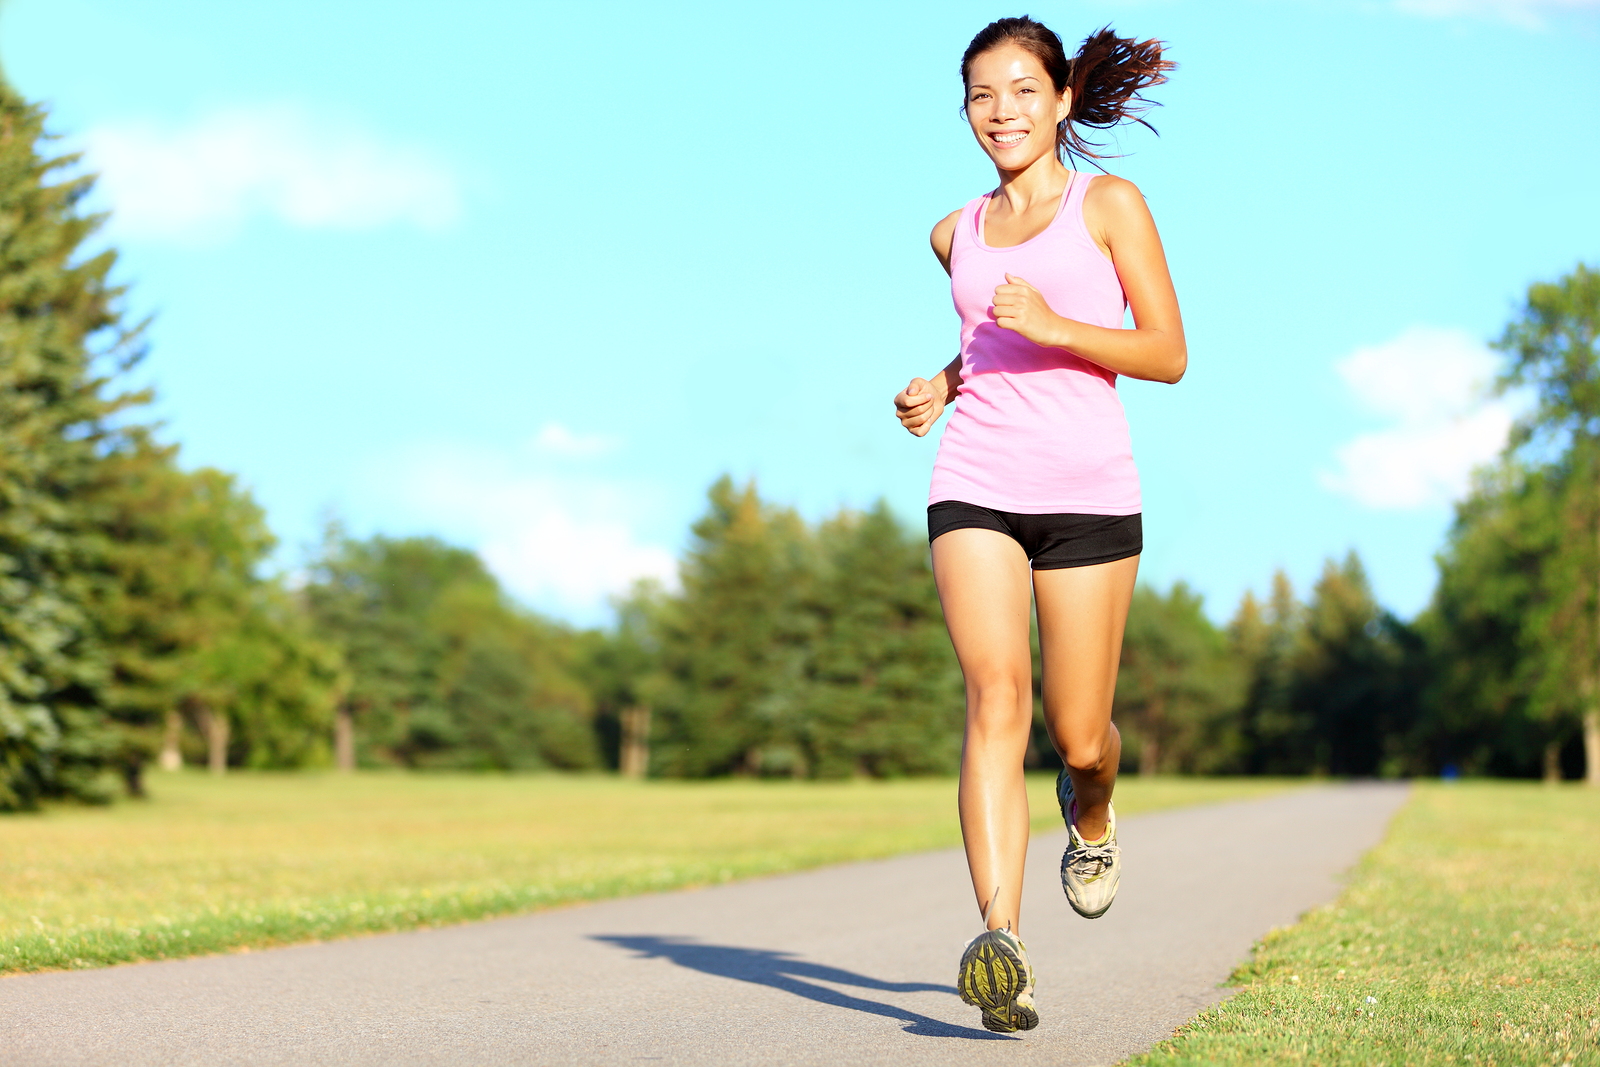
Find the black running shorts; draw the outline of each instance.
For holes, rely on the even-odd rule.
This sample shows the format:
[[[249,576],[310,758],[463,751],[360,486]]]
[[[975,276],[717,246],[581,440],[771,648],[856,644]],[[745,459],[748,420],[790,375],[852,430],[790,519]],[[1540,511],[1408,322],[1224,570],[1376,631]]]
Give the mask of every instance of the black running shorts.
[[[929,543],[943,534],[960,529],[988,529],[1011,536],[1023,548],[1034,569],[1055,569],[1088,566],[1112,562],[1138,555],[1142,552],[1142,515],[1044,514],[1020,514],[1000,511],[958,501],[942,501],[928,506]]]

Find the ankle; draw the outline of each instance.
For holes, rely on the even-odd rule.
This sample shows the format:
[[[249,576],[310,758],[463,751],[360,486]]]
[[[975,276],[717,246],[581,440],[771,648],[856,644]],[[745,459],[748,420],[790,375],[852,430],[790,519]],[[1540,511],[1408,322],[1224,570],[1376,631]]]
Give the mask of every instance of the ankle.
[[[1074,826],[1082,839],[1089,843],[1098,843],[1107,836],[1109,829],[1109,811],[1104,805],[1097,810],[1086,810],[1080,807],[1075,810]]]

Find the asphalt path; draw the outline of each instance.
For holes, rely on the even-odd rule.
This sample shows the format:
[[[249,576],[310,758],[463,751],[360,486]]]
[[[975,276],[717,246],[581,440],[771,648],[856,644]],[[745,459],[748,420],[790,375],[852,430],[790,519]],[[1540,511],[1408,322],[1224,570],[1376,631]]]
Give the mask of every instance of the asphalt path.
[[[1147,1048],[1228,991],[1219,986],[1262,934],[1335,897],[1344,871],[1378,840],[1406,794],[1402,786],[1319,786],[1269,798],[1130,817],[1119,826],[1125,866],[1119,898],[1105,918],[1077,918],[1063,900],[1057,874],[1065,834],[1040,835],[1030,849],[1022,928],[1037,974],[1040,1027],[1024,1035],[991,1035],[952,988],[958,953],[979,925],[959,850],[926,853],[709,888],[613,901],[464,926],[216,957],[0,979],[0,1065],[202,1065],[716,1064],[725,1065],[1107,1064]]]

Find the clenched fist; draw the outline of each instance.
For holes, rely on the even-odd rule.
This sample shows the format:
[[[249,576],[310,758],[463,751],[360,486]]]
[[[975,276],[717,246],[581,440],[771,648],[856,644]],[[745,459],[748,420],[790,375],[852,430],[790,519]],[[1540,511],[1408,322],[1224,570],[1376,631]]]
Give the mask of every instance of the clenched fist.
[[[926,435],[943,412],[946,398],[927,380],[919,377],[912,379],[906,388],[894,397],[894,403],[898,419],[909,432],[919,437]]]
[[[993,312],[997,326],[1017,333],[1039,345],[1053,345],[1062,320],[1049,307],[1041,293],[1025,280],[1006,273],[1007,284],[996,287],[993,299]]]

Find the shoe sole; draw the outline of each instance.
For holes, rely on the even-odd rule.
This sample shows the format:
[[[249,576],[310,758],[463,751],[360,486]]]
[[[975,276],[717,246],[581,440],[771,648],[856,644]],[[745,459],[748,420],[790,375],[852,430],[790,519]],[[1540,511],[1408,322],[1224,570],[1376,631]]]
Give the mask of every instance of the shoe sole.
[[[1015,1002],[1011,1003],[1009,1016],[1005,1017],[994,1015],[986,1011],[983,1014],[983,1023],[986,1029],[1000,1033],[1031,1030],[1037,1026],[1039,1021],[1037,1011],[1031,1007]]]
[[[1103,907],[1096,911],[1087,911],[1078,907],[1069,897],[1069,904],[1077,914],[1086,919],[1096,919],[1106,914],[1114,901],[1108,903]]]
[[[993,1032],[1006,1033],[1034,1028],[1038,1021],[1037,1011],[1017,1003],[1016,998],[1025,988],[1027,967],[1023,960],[999,939],[985,935],[975,941],[963,955],[958,972],[957,988],[962,1001],[981,1009],[983,1026]]]

